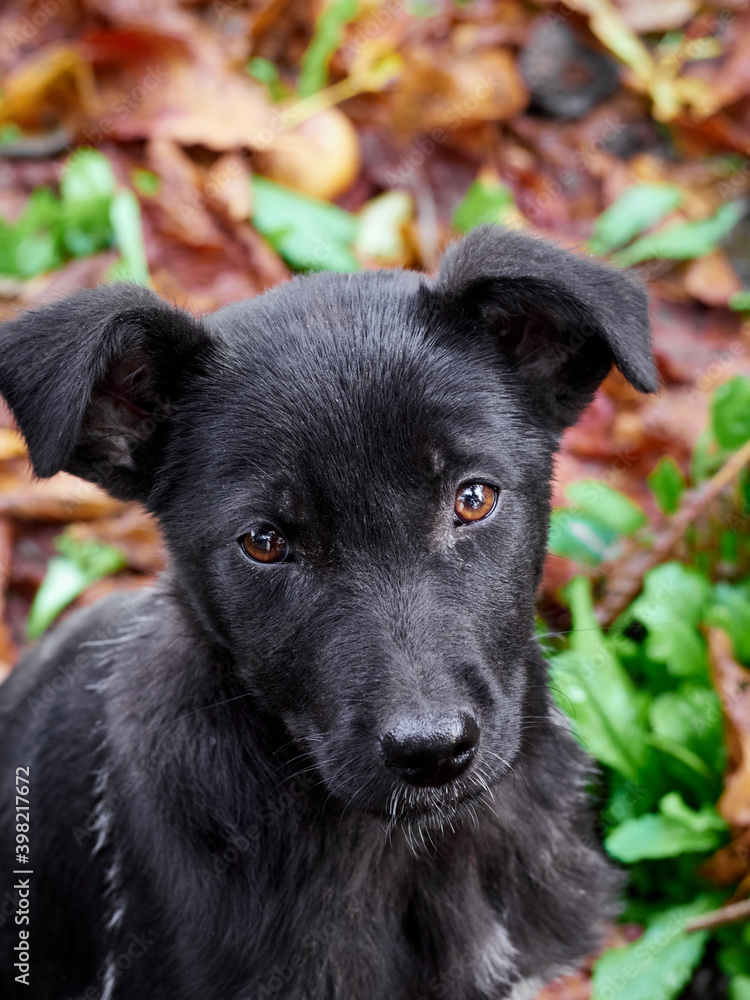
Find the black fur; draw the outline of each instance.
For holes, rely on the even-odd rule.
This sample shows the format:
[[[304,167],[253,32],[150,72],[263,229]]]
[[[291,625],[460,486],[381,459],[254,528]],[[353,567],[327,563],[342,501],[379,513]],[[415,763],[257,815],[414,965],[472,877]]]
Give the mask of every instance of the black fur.
[[[550,704],[543,659],[533,639],[534,599],[544,561],[552,456],[561,434],[588,402],[613,362],[642,391],[656,389],[643,290],[621,274],[519,234],[484,227],[450,250],[435,280],[404,272],[308,276],[199,320],[172,309],[148,291],[123,285],[87,291],[0,327],[0,389],[15,413],[39,476],[65,469],[148,507],[169,542],[170,569],[157,589],[116,596],[74,615],[40,642],[0,689],[2,944],[2,997],[99,1000],[420,1000],[524,997],[596,946],[617,882],[595,844],[585,799],[586,761]],[[442,787],[414,787],[384,766],[378,740],[398,718],[422,719],[461,709],[474,714],[481,730],[476,756],[466,771]],[[16,984],[12,956],[20,927],[15,923],[13,777],[17,766],[31,767],[30,986]],[[457,486],[468,481],[490,481],[502,488],[496,512],[480,523],[456,526],[452,513]],[[271,522],[290,541],[295,558],[275,566],[251,562],[237,541],[258,522]]]

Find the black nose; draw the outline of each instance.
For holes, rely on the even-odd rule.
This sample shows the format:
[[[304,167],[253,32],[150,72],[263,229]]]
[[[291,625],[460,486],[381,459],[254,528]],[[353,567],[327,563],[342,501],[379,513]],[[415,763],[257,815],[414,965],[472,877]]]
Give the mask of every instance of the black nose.
[[[410,784],[422,786],[440,786],[457,777],[468,765],[475,755],[479,737],[479,728],[474,717],[464,712],[437,717],[415,718],[402,721],[380,739],[386,765],[397,772]]]

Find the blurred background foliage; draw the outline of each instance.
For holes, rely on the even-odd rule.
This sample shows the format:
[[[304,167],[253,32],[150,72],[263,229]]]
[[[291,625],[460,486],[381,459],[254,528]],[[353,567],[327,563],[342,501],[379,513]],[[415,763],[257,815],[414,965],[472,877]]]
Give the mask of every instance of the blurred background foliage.
[[[539,601],[539,632],[559,709],[602,768],[593,785],[606,850],[630,873],[621,921],[586,968],[542,992],[543,1000],[668,1000],[675,996],[750,999],[750,328],[750,3],[744,0],[218,0],[6,0],[0,11],[0,320],[80,287],[118,279],[148,284],[177,304],[200,312],[265,290],[297,271],[401,266],[431,271],[447,241],[485,221],[524,228],[636,271],[649,285],[662,392],[643,400],[614,372],[579,425],[567,434],[557,463],[549,558]],[[65,475],[35,483],[9,413],[0,411],[0,673],[65,610],[119,588],[151,584],[164,564],[160,537],[145,514]]]

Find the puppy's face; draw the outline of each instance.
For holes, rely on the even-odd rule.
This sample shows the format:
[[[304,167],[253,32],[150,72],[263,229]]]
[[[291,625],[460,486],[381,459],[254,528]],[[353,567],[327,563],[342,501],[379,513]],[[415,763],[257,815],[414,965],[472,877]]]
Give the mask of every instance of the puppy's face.
[[[70,447],[57,465],[104,483],[120,496],[140,496],[162,521],[180,586],[209,632],[230,654],[235,670],[263,710],[280,718],[301,749],[309,754],[330,792],[348,804],[396,820],[441,819],[503,777],[519,752],[534,597],[544,555],[552,453],[563,427],[577,415],[615,358],[633,383],[652,389],[648,341],[640,293],[617,275],[545,247],[552,264],[537,261],[542,246],[522,237],[486,231],[456,250],[433,285],[403,272],[349,277],[314,276],[207,317],[200,326],[160,305],[161,317],[147,317],[143,301],[123,320],[123,300],[109,304],[123,326],[139,330],[128,348],[108,344],[109,357],[95,368]],[[592,307],[591,272],[612,284],[631,334]],[[23,414],[25,396],[12,377],[1,384],[35,453],[36,427]],[[526,270],[508,290],[499,257],[526,255]],[[44,441],[37,450],[38,472],[48,474]]]
[[[462,345],[460,327],[429,314],[418,280],[382,275],[357,284],[313,278],[258,302],[231,308],[211,319],[226,358],[180,407],[181,433],[172,438],[154,499],[182,579],[191,579],[191,592],[236,658],[238,670],[263,707],[281,718],[301,746],[309,750],[329,788],[346,801],[380,813],[397,801],[418,809],[478,791],[508,770],[518,749],[526,658],[532,633],[534,593],[543,556],[553,434],[541,424],[521,383],[502,365],[490,335]]]

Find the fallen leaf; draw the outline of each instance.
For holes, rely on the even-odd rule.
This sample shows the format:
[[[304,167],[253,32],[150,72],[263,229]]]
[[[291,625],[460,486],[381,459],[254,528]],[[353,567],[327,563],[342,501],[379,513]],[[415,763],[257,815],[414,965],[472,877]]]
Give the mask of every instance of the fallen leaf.
[[[717,851],[701,868],[701,873],[711,881],[720,886],[732,886],[744,879],[750,872],[750,827],[742,832],[733,842]]]
[[[63,120],[72,110],[96,115],[98,105],[90,66],[76,44],[52,43],[35,51],[20,63],[3,81],[3,98],[0,104],[0,122],[13,122],[32,129],[43,127],[49,118]]]
[[[361,166],[361,156],[358,136],[348,117],[337,108],[330,108],[302,122],[293,129],[274,131],[270,128],[259,134],[256,143],[256,164],[258,172],[278,182],[315,197],[333,200],[348,189],[355,180]]]
[[[6,474],[0,474],[0,516],[13,516],[20,520],[65,522],[73,520],[92,520],[113,513],[122,508],[120,502],[113,499],[96,486],[66,473],[62,472],[49,479],[37,480],[30,478],[24,479]]]
[[[24,441],[20,433],[10,428],[0,427],[0,461],[24,457],[26,454],[26,449]]]
[[[250,170],[244,157],[235,153],[228,153],[219,157],[210,168],[203,181],[203,192],[207,200],[231,220],[237,222],[246,220],[250,217],[252,209]]]
[[[686,289],[694,298],[708,306],[726,307],[734,294],[742,289],[742,283],[734,271],[724,250],[717,250],[707,256],[693,261],[687,266],[684,281]]]
[[[419,46],[411,51],[393,96],[392,111],[396,127],[403,133],[427,133],[435,129],[450,132],[479,122],[506,120],[521,111],[528,102],[528,92],[521,78],[514,58],[508,51],[501,49],[473,54],[457,55]]]
[[[708,634],[710,660],[715,686],[720,696],[726,716],[730,760],[723,793],[718,804],[719,811],[733,827],[750,827],[750,672],[735,662],[730,638],[722,630],[711,628]]]
[[[172,140],[157,137],[149,142],[146,149],[146,160],[149,167],[160,178],[161,183],[156,205],[164,214],[164,231],[190,245],[220,247],[226,238],[206,206],[200,187],[201,181],[198,168],[184,151]]]
[[[107,68],[107,87],[100,88],[106,112],[90,125],[88,141],[94,144],[106,137],[128,140],[156,138],[173,141],[183,146],[202,145],[219,152],[256,146],[260,132],[272,124],[277,114],[260,85],[226,65],[220,48],[213,40],[196,30],[187,40],[168,34],[139,29],[128,31],[100,31],[87,36],[88,49],[96,67]]]

